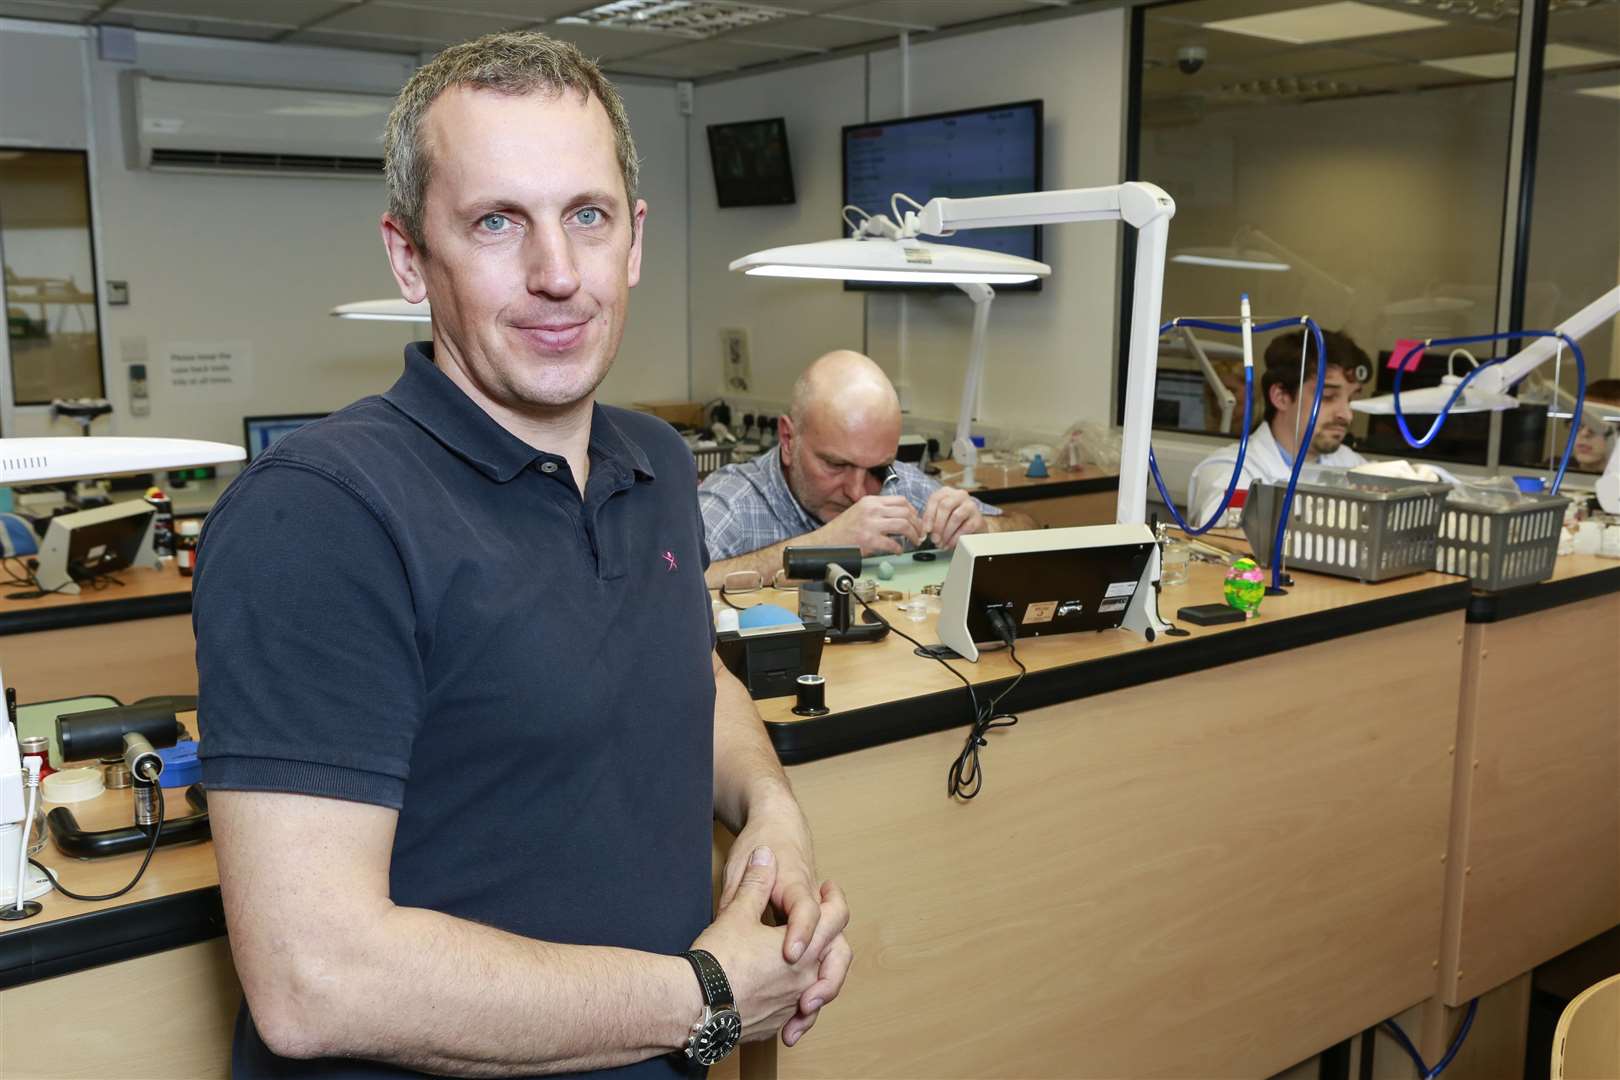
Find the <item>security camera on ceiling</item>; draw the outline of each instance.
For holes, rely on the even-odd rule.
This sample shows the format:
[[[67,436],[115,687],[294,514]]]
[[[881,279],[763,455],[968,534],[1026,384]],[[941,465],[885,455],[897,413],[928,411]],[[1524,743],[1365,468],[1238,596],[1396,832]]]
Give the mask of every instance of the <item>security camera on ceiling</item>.
[[[1191,75],[1196,73],[1203,67],[1208,55],[1207,48],[1199,45],[1189,45],[1178,48],[1176,54],[1177,67],[1184,74]]]

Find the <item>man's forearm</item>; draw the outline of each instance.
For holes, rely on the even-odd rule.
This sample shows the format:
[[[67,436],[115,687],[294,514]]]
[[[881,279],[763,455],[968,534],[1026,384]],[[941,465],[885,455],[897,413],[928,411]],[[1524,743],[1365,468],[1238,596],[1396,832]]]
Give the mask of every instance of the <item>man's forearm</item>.
[[[640,1061],[677,1048],[703,1007],[695,978],[685,959],[612,948],[558,945],[530,939],[425,909],[389,908],[375,919],[327,938],[318,959],[306,959],[289,989],[294,1015],[257,1003],[250,984],[249,1000],[262,1035],[276,1052],[295,1057],[358,1057],[445,1075],[493,1077],[599,1069]]]
[[[734,833],[740,832],[752,813],[764,808],[780,806],[784,811],[799,812],[786,776],[756,709],[745,688],[724,667],[717,667],[714,752],[715,816]]]
[[[1002,532],[1031,530],[1039,527],[1032,517],[1020,511],[1014,510],[1004,510],[1001,514],[992,516],[988,515],[984,517],[989,532]]]

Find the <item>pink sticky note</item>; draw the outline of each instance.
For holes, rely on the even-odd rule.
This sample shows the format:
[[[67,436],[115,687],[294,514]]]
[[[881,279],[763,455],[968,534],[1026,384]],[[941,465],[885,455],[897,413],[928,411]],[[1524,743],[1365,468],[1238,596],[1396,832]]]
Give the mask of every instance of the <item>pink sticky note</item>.
[[[1415,339],[1398,339],[1395,343],[1390,360],[1387,365],[1390,370],[1400,367],[1401,358],[1411,353],[1410,357],[1407,361],[1405,367],[1406,372],[1416,370],[1424,353],[1423,342]]]

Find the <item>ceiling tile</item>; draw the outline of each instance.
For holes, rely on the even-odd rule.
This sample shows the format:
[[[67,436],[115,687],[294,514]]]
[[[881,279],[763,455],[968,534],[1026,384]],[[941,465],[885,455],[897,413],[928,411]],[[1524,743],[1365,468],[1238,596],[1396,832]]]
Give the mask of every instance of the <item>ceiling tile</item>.
[[[411,39],[387,36],[350,33],[340,33],[313,29],[295,33],[284,40],[289,44],[312,45],[367,51],[398,53],[414,56],[424,52],[436,52],[440,44]]]
[[[659,34],[612,30],[574,24],[550,23],[538,28],[549,35],[574,43],[588,56],[603,60],[615,60],[663,49],[681,39],[675,39]]]
[[[400,7],[377,0],[372,3],[348,9],[311,27],[325,32],[379,34],[431,42],[454,43],[509,28],[520,22],[507,15],[474,15],[415,7]]]
[[[913,0],[871,0],[850,7],[838,9],[836,15],[896,24],[896,30],[907,24],[923,28],[939,28],[986,19],[1043,9],[1047,6],[1024,0],[952,0],[948,3],[918,3]]]
[[[95,5],[65,3],[33,2],[26,0],[0,0],[0,17],[6,17],[63,22],[81,22],[95,11]]]
[[[149,15],[218,20],[287,27],[301,25],[311,20],[334,13],[348,7],[354,0],[277,0],[273,3],[255,2],[248,0],[119,0],[103,12],[104,16],[134,13]]]
[[[1499,23],[1483,24],[1475,22],[1454,24],[1446,27],[1386,37],[1371,41],[1354,43],[1355,49],[1394,59],[1417,60],[1511,50],[1516,47],[1517,29],[1514,19]]]
[[[714,40],[685,44],[651,53],[642,58],[655,63],[701,68],[704,74],[738,69],[754,65],[778,61],[793,57],[781,49],[737,44],[721,40]]]
[[[835,49],[878,41],[889,41],[895,35],[892,29],[870,23],[819,17],[799,17],[751,28],[743,28],[721,36],[715,40],[784,45],[806,52]]]
[[[421,8],[425,10],[456,13],[468,13],[505,18],[514,23],[534,23],[572,13],[590,5],[591,0],[395,0],[394,6]]]
[[[126,26],[145,31],[263,41],[271,41],[286,33],[291,27],[238,21],[228,19],[175,16],[148,14],[133,10],[113,9],[96,18],[98,24]]]
[[[1552,41],[1620,52],[1620,5],[1610,4],[1580,9],[1562,8],[1552,13],[1548,23],[1548,38]]]

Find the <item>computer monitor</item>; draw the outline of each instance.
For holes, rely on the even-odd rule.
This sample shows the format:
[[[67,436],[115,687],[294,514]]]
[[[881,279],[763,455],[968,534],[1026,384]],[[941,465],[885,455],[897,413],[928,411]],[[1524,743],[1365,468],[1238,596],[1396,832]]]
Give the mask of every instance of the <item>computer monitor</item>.
[[[848,125],[843,128],[843,206],[854,205],[871,214],[890,214],[891,195],[902,193],[922,204],[935,197],[967,198],[1043,190],[1044,105],[1039,99],[949,112]],[[966,245],[1040,261],[1042,254],[1041,226],[1030,225],[968,231],[946,237],[926,236],[929,243]],[[845,281],[846,290],[953,289],[954,286],[895,284]],[[997,291],[1040,289],[1041,277],[1023,285],[997,286]],[[840,235],[847,235],[848,223],[840,219]]]
[[[327,413],[307,413],[244,417],[244,447],[250,462],[280,438],[309,422],[324,417]]]
[[[978,660],[980,644],[1001,641],[989,614],[992,609],[1004,613],[1015,629],[1015,638],[1074,632],[1124,628],[1140,631],[1153,625],[1155,563],[1151,562],[1156,540],[1146,525],[1118,524],[1015,532],[969,534],[959,538],[941,594],[940,641],[968,660]]]
[[[55,517],[50,520],[40,550],[36,576],[40,589],[46,592],[79,593],[79,583],[137,565],[160,566],[152,545],[155,508],[143,500],[136,499]]]

